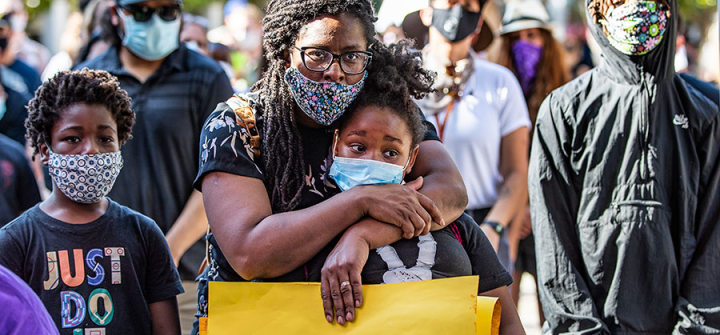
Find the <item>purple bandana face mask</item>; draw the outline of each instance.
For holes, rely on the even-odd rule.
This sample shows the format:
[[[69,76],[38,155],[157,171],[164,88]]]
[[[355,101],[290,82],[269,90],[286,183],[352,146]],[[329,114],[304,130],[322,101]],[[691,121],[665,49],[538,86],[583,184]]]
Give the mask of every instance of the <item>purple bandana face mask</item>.
[[[527,96],[532,89],[537,72],[537,66],[541,58],[543,52],[543,48],[521,40],[519,40],[512,45],[512,50],[514,65],[517,74],[524,94]]]
[[[311,80],[306,77],[295,67],[290,66],[286,71],[284,78],[288,85],[296,102],[303,112],[319,124],[326,126],[330,125],[340,117],[346,109],[354,100],[363,87],[368,74],[366,71],[362,79],[353,85],[346,85],[330,82],[318,82]]]

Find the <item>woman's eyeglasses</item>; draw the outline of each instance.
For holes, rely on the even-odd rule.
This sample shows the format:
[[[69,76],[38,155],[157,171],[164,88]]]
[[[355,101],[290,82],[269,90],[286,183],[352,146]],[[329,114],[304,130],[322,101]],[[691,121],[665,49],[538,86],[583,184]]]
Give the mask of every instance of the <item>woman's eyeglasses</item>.
[[[180,7],[176,5],[172,5],[164,6],[156,8],[152,8],[144,6],[128,5],[118,6],[131,14],[133,18],[136,22],[145,22],[149,21],[154,13],[157,13],[160,18],[165,21],[173,21],[177,19],[181,11]]]
[[[352,51],[339,54],[335,54],[329,51],[323,49],[312,47],[299,47],[294,46],[294,48],[300,51],[301,57],[303,64],[308,70],[316,72],[324,72],[329,68],[335,59],[339,59],[340,68],[345,74],[354,75],[362,73],[366,68],[372,57],[372,53],[368,51]]]

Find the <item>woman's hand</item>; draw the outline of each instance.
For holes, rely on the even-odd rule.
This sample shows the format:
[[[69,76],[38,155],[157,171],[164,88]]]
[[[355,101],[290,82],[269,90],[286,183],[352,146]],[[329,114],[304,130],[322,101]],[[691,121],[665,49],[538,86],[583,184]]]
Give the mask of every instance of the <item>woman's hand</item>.
[[[370,248],[369,243],[361,236],[352,232],[351,227],[343,236],[327,258],[321,271],[321,294],[325,316],[328,322],[332,322],[336,315],[338,324],[342,325],[346,322],[353,321],[355,317],[355,308],[362,306],[362,290],[361,271],[367,261]]]
[[[370,195],[365,203],[365,213],[374,219],[394,225],[402,229],[404,238],[411,238],[415,236],[427,234],[430,230],[430,226],[433,221],[443,226],[445,225],[441,212],[430,198],[417,191],[423,185],[423,178],[420,177],[403,185],[394,184],[361,186],[357,187]]]

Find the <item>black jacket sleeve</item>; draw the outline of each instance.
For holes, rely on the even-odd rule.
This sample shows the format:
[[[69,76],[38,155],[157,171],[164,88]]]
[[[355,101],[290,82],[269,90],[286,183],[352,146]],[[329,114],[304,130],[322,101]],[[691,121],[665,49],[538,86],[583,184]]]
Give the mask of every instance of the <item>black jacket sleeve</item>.
[[[717,106],[703,109],[712,110],[710,120],[697,137],[700,169],[700,178],[693,238],[695,246],[690,262],[681,283],[680,296],[677,300],[675,307],[677,322],[673,333],[686,334],[720,334],[720,265],[720,205],[720,139],[720,115]]]

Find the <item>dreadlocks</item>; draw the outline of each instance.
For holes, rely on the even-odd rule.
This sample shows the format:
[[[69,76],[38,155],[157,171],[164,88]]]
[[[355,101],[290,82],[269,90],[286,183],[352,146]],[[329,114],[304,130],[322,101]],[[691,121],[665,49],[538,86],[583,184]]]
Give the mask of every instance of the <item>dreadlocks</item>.
[[[37,89],[34,98],[28,103],[28,117],[25,122],[27,132],[26,136],[34,150],[34,154],[38,154],[40,143],[50,144],[51,131],[55,122],[65,110],[69,106],[76,103],[97,104],[105,106],[111,113],[117,124],[117,137],[119,145],[131,138],[131,132],[135,119],[135,115],[131,108],[131,100],[125,90],[121,89],[117,79],[106,71],[83,68],[79,71],[64,71],[56,75]]]
[[[294,114],[296,104],[288,87],[284,82],[286,55],[294,44],[302,27],[310,21],[323,14],[334,15],[346,13],[358,19],[363,26],[368,44],[379,44],[374,37],[375,33],[373,22],[376,20],[370,0],[272,0],[267,7],[263,23],[264,38],[263,45],[267,62],[267,69],[252,89],[259,92],[265,121],[262,147],[266,187],[269,193],[274,213],[293,210],[300,202],[303,185],[304,166],[302,145]]]
[[[385,107],[402,118],[406,123],[413,138],[412,145],[413,147],[421,142],[425,134],[425,127],[422,122],[420,111],[413,99],[421,99],[432,90],[434,73],[423,68],[421,52],[411,48],[413,43],[408,40],[402,40],[398,43],[387,47],[380,45],[373,47],[373,71],[369,75],[362,91],[351,105],[339,123],[343,124],[352,118],[352,114],[361,107],[370,106]]]

